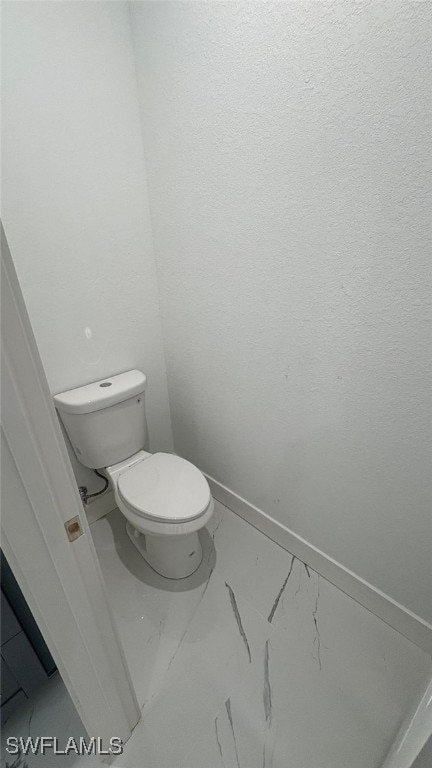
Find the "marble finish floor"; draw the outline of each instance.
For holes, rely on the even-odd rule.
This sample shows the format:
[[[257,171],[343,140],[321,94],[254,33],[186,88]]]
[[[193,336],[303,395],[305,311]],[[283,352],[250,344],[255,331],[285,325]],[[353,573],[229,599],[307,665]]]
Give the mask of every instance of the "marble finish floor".
[[[72,752],[67,755],[58,756],[48,749],[45,755],[40,754],[33,754],[14,756],[7,753],[7,740],[9,736],[35,739],[39,736],[48,735],[57,737],[60,748],[63,748],[70,736],[79,741],[80,737],[87,738],[86,732],[79,716],[59,673],[56,673],[20,707],[14,711],[2,727],[1,740],[1,757],[0,764],[6,768],[54,768],[59,765],[65,768],[80,768],[80,759]],[[91,768],[89,762],[86,767]]]
[[[429,656],[290,554],[217,502],[214,516],[202,534],[204,560],[198,571],[186,580],[175,582],[158,577],[139,555],[126,535],[124,518],[117,509],[90,527],[143,715],[121,757],[114,760],[116,768],[314,768],[379,768],[406,709],[424,686],[432,668]]]

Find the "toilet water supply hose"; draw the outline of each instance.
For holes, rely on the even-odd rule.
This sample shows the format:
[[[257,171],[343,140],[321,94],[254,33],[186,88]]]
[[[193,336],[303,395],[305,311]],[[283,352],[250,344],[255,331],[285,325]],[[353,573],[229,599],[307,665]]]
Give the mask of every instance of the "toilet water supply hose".
[[[83,503],[87,504],[89,499],[100,495],[104,493],[107,489],[109,485],[109,480],[98,471],[99,470],[93,469],[94,473],[104,481],[104,486],[102,490],[89,494],[86,486],[79,486],[79,492]]]

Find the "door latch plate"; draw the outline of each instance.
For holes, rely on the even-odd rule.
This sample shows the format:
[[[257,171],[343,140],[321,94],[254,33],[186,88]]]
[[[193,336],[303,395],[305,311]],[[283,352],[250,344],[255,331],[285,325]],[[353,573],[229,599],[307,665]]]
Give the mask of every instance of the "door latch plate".
[[[75,516],[75,517],[69,520],[65,523],[65,527],[68,538],[70,542],[74,541],[82,535],[83,533],[79,516]]]

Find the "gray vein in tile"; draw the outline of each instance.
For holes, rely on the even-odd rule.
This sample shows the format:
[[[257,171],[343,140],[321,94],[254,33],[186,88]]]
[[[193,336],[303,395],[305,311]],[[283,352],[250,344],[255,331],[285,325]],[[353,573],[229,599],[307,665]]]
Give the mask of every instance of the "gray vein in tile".
[[[271,623],[273,619],[282,595],[285,589],[291,574],[293,567],[294,562],[296,558],[293,555],[292,558],[288,574],[279,591],[277,595],[269,615],[268,618],[269,623]]]
[[[271,750],[270,757],[270,763],[269,768],[272,768],[273,764],[275,747],[276,743],[277,733],[277,723],[276,726],[276,731],[273,733]]]
[[[229,584],[225,581],[225,586],[227,587],[229,594],[232,608],[240,634],[242,638],[246,648],[248,655],[249,659],[249,663],[251,663],[251,653],[249,645],[242,623],[234,592]]]
[[[222,763],[224,767],[225,768],[225,762],[224,760],[222,748],[219,736],[218,725],[218,717],[216,717],[214,721],[215,725],[215,732],[218,749],[221,759]]]
[[[150,643],[156,636],[160,639],[162,634],[164,622],[165,622],[165,618],[161,618],[159,622],[158,629],[151,633],[147,639],[146,641],[146,645]]]
[[[175,658],[179,651],[185,637],[188,631],[190,625],[197,612],[207,590],[213,570],[212,568],[208,577],[205,585],[201,595],[195,608],[180,639],[173,655],[168,665],[167,670],[169,670]]]
[[[213,531],[212,534],[212,539],[214,542],[215,535],[220,526],[223,519],[223,514],[222,514],[220,519]]]
[[[273,764],[275,746],[277,729],[277,721],[276,724],[276,728],[274,728],[272,724],[268,721],[266,732],[264,736],[263,749],[263,757],[262,768],[272,768]],[[271,748],[268,747],[271,742]],[[268,756],[270,759],[268,762]]]
[[[301,574],[303,572],[299,571],[298,585],[294,595],[295,598],[299,592],[300,592],[302,583]]]
[[[190,621],[189,621],[187,626],[186,627],[186,628],[182,634],[174,653],[168,665],[167,670],[169,670],[180,648],[187,633],[189,627]]]
[[[148,699],[145,699],[141,707],[141,710],[143,713],[146,706],[148,707],[156,695],[157,691],[154,691]]]
[[[30,737],[31,733],[31,725],[35,709],[33,705],[32,707],[28,722],[28,734]]]
[[[22,749],[18,748],[19,749],[17,757],[14,759],[13,763],[8,763],[10,762],[6,761],[5,768],[29,768],[29,764],[24,758]]]
[[[266,722],[270,724],[271,723],[272,709],[272,696],[270,679],[269,674],[269,640],[267,640],[265,644],[264,655],[264,680],[263,697],[265,717]]]
[[[239,758],[238,753],[237,745],[234,728],[232,715],[230,697],[225,702],[225,707],[227,712],[228,718],[232,733],[234,745],[237,764],[238,768],[240,768]]]
[[[320,652],[321,646],[321,642],[319,630],[317,620],[318,602],[320,594],[319,579],[318,575],[317,590],[317,594],[315,603],[315,607],[313,611],[313,618],[315,629],[315,637],[314,642],[317,646],[317,659],[319,666],[321,672],[322,666]]]

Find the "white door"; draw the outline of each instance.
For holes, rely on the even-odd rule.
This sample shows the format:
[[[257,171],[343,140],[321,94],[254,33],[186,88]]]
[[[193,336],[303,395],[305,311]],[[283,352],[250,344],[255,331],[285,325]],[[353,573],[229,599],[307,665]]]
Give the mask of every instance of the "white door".
[[[127,740],[140,715],[133,688],[111,612],[88,525],[57,418],[5,237],[2,229],[1,292],[2,298],[2,493],[1,546],[50,650],[89,736],[102,737],[106,746],[112,736]],[[67,531],[75,532],[76,538],[71,542]]]

